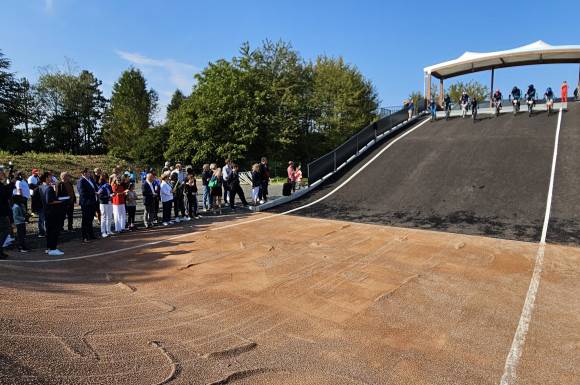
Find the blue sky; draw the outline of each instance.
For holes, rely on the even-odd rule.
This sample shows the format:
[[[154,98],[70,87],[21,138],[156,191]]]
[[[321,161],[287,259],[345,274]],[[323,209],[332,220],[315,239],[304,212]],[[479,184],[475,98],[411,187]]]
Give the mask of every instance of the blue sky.
[[[215,59],[234,57],[243,41],[248,41],[255,46],[265,39],[289,41],[307,59],[313,59],[320,54],[344,57],[347,62],[354,64],[375,84],[383,106],[398,105],[413,90],[423,90],[422,73],[423,67],[457,57],[467,50],[483,52],[508,49],[542,40],[550,44],[580,44],[580,1],[573,0],[479,3],[460,1],[290,1],[246,1],[76,0],[0,0],[2,12],[0,27],[0,49],[12,62],[12,69],[20,75],[35,80],[42,66],[63,66],[67,57],[81,69],[91,70],[103,81],[105,93],[109,96],[111,87],[122,71],[133,65],[143,70],[150,86],[158,91],[163,107],[176,87],[188,93],[193,83],[193,74]],[[549,85],[557,88],[564,78],[574,85],[578,78],[578,65],[554,65],[513,68],[496,72],[497,85],[504,90],[516,84],[523,87],[533,81],[541,91]],[[461,77],[457,80],[478,80],[488,84],[489,72]]]

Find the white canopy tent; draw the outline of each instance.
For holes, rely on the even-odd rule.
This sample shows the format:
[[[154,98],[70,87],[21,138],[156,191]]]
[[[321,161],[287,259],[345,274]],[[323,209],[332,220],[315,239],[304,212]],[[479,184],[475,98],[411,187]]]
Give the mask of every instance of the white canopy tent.
[[[573,45],[553,46],[541,41],[517,48],[509,50],[484,53],[470,52],[466,52],[456,59],[427,67],[424,68],[427,98],[431,99],[431,77],[439,78],[441,87],[440,98],[442,100],[443,92],[443,80],[449,78],[469,73],[490,70],[492,71],[491,90],[493,90],[494,69],[499,68],[540,64],[573,63],[580,63],[580,45]]]

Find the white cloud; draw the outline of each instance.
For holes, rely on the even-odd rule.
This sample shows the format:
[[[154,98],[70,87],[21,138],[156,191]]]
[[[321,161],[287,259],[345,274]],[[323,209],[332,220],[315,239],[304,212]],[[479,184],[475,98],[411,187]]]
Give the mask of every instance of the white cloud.
[[[179,62],[172,59],[155,59],[144,56],[138,53],[134,53],[117,50],[116,53],[123,59],[145,70],[153,68],[160,68],[166,71],[169,77],[168,80],[182,91],[188,93],[194,82],[193,74],[199,71],[198,67],[188,64]]]

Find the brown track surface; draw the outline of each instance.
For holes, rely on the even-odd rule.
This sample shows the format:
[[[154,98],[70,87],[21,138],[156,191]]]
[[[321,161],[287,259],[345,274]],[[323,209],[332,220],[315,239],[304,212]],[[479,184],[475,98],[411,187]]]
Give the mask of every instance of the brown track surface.
[[[537,248],[536,244],[474,236],[291,216],[276,217],[221,229],[233,223],[268,217],[267,213],[195,227],[187,226],[125,236],[83,247],[75,241],[64,245],[67,258],[164,239],[176,234],[183,237],[139,249],[68,262],[42,263],[0,262],[0,384],[8,384],[386,384],[498,384],[526,296]],[[545,272],[518,374],[522,384],[579,384],[580,372],[580,299],[580,249],[559,246],[546,247]],[[36,253],[26,258],[46,259],[45,255]]]

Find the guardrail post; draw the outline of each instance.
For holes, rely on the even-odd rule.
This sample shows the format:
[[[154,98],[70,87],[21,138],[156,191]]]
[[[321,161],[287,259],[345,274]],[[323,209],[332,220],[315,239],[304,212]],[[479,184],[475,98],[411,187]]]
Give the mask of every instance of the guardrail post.
[[[337,162],[336,155],[336,151],[333,152],[334,164],[334,170],[336,173],[337,167]]]
[[[308,163],[307,166],[308,183],[308,185],[309,187],[311,183],[310,172],[310,163]]]
[[[356,154],[358,157],[359,153],[359,136],[357,133],[356,140]]]

